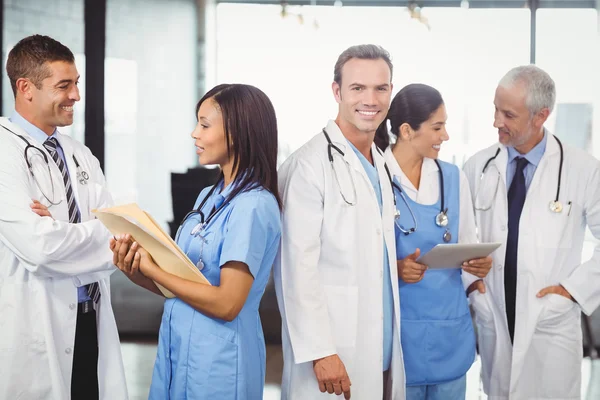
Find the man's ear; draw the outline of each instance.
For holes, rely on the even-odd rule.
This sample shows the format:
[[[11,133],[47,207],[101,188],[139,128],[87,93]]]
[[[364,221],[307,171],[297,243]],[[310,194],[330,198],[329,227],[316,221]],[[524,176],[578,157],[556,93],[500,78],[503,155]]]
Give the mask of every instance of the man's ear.
[[[25,78],[19,78],[16,82],[16,96],[20,96],[25,99],[29,101],[31,101],[33,96],[33,83],[29,80]]]
[[[332,89],[335,99],[338,104],[341,103],[342,99],[341,98],[341,89],[340,85],[336,82],[334,81],[332,84]]]
[[[535,128],[537,129],[541,129],[548,118],[550,114],[550,110],[548,108],[544,108],[538,112],[534,117],[533,122]]]

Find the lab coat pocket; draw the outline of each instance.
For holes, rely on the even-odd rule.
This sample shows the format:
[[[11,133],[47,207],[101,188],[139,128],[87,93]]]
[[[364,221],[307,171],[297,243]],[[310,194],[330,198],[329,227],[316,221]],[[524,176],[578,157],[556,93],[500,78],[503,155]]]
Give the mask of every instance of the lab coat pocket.
[[[488,394],[490,390],[490,379],[494,380],[494,370],[495,352],[497,341],[497,334],[494,322],[493,312],[488,298],[489,294],[475,291],[468,296],[475,311],[475,326],[478,352],[481,356],[481,365],[484,389]]]
[[[0,371],[4,371],[5,367],[18,372],[17,374],[0,374],[0,393],[13,394],[12,398],[17,398],[19,393],[23,395],[23,389],[27,388],[27,398],[36,399],[45,398],[51,391],[52,381],[46,341],[46,319],[42,313],[44,301],[37,281],[33,280],[26,282],[3,281],[0,277],[0,356],[1,362]],[[34,371],[38,379],[31,379],[30,371]]]
[[[351,348],[355,346],[356,342],[358,307],[358,287],[346,286],[324,285],[325,292],[327,297],[332,330],[336,346]]]
[[[576,303],[569,299],[561,295],[551,293],[543,297],[543,301],[545,301],[544,306],[540,315],[540,320],[538,326],[539,329],[548,328],[554,328],[565,324],[571,315],[574,307],[576,307]]]
[[[538,225],[543,221],[543,234],[536,235],[536,242],[538,247],[542,249],[567,249],[571,247],[572,243],[572,234],[573,224],[577,218],[576,214],[577,205],[567,206],[563,205],[564,209],[559,213],[551,212],[546,206],[536,212],[537,215],[532,215],[531,222]],[[548,252],[547,255],[554,257],[553,252]],[[569,216],[569,210],[571,213]]]
[[[0,286],[0,327],[4,340],[0,340],[0,351],[11,349],[22,349],[18,351],[28,353],[28,349],[45,349],[45,340],[44,323],[46,319],[42,317],[42,309],[38,305],[46,303],[40,300],[39,283],[33,279],[27,282],[15,282],[11,280],[5,280]]]
[[[583,356],[580,311],[576,303],[560,295],[554,294],[548,294],[543,299],[545,303],[540,315],[531,343],[533,354],[539,354],[539,358],[531,360],[537,364],[531,364],[538,372],[533,375],[533,387],[539,388],[538,396],[546,398],[577,398],[581,389],[581,376],[579,367]]]
[[[493,315],[492,310],[488,302],[487,297],[487,293],[481,293],[477,290],[475,290],[469,294],[469,300],[475,312],[475,318],[477,322],[487,323],[491,323],[493,320]]]

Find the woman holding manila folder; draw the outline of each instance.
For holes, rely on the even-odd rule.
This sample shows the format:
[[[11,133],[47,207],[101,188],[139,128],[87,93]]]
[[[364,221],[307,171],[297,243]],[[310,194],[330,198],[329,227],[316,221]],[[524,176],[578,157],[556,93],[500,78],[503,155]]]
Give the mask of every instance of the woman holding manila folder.
[[[239,84],[221,84],[209,91],[199,102],[196,109],[198,123],[192,134],[201,165],[218,164],[222,170],[218,182],[200,193],[192,211],[184,218],[176,237],[177,244],[202,273],[210,285],[183,279],[164,270],[155,263],[149,253],[127,235],[121,235],[110,243],[116,265],[136,284],[162,296],[159,285],[176,295],[165,302],[149,399],[262,399],[266,361],[265,345],[258,309],[279,244],[280,234],[280,201],[278,193],[276,168],[277,152],[277,124],[274,108],[266,95],[255,87]]]

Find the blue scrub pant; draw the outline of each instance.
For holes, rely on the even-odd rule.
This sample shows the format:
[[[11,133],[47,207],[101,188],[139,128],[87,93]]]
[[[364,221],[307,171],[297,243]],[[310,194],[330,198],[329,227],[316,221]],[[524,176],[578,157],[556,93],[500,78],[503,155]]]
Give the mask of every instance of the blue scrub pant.
[[[462,377],[452,381],[440,384],[434,385],[406,386],[406,400],[464,400],[466,396],[466,375],[463,375]]]

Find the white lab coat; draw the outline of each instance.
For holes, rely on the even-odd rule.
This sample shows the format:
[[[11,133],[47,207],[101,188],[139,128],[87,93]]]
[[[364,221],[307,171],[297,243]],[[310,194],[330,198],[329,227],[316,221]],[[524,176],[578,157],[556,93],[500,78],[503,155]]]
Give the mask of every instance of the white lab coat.
[[[528,190],[520,220],[518,259],[518,272],[514,347],[510,343],[505,308],[503,263],[505,258],[508,220],[507,189],[506,185],[507,151],[505,147],[497,144],[481,151],[468,160],[464,168],[470,184],[475,208],[493,207],[488,211],[476,210],[476,221],[482,242],[503,242],[502,246],[493,253],[493,268],[485,280],[487,290],[486,294],[474,293],[470,296],[475,309],[484,388],[490,399],[530,400],[537,399],[580,399],[581,380],[582,336],[580,324],[581,311],[591,314],[600,302],[600,246],[596,247],[592,258],[582,263],[581,256],[586,223],[596,238],[600,238],[600,162],[583,151],[564,144],[564,162],[559,199],[565,207],[561,214],[549,211],[549,203],[556,195],[560,155],[559,146],[553,137],[549,136],[545,151]],[[535,296],[544,287],[562,284],[575,299],[577,303],[559,295],[551,294],[539,299]],[[494,155],[499,146],[501,150],[496,160],[491,162],[482,181],[480,177],[484,164]]]
[[[0,272],[0,399],[61,400],[70,398],[71,377],[77,313],[77,287],[98,281],[101,293],[97,314],[99,351],[98,372],[100,400],[119,400],[128,398],[118,335],[110,300],[109,276],[114,270],[112,254],[108,248],[109,232],[91,215],[90,210],[111,205],[112,200],[106,188],[104,178],[98,161],[85,146],[66,136],[58,134],[58,141],[63,149],[75,195],[80,209],[82,224],[69,224],[65,190],[60,171],[42,145],[6,118],[0,118]],[[39,182],[47,196],[54,201],[63,200],[60,204],[49,208],[54,219],[37,215],[29,208],[33,198],[48,204],[29,173],[24,157],[25,142],[5,129],[21,135],[45,153],[48,158],[54,183],[55,199],[53,199],[46,164],[37,150],[29,150],[28,154]],[[87,185],[78,184],[73,153],[84,171],[90,175]]]
[[[342,157],[333,151],[337,173],[346,198],[352,203],[355,199],[349,177],[351,173],[356,189],[356,205],[350,206],[343,200],[328,158],[326,137],[321,132],[287,159],[279,171],[279,182],[283,203],[282,234],[281,248],[274,267],[274,277],[278,302],[283,321],[282,332],[284,360],[282,399],[295,400],[331,399],[337,396],[320,392],[313,368],[313,360],[337,353],[345,365],[352,384],[351,389],[352,399],[364,400],[381,399],[383,395],[382,365],[383,353],[383,240],[387,248],[394,302],[393,351],[390,375],[390,392],[386,399],[401,400],[405,398],[405,379],[399,335],[400,331],[399,301],[393,219],[394,210],[393,197],[383,158],[373,145],[371,150],[379,175],[383,200],[382,217],[374,190],[361,162],[334,121],[330,121],[326,129],[333,143],[346,154]]]

